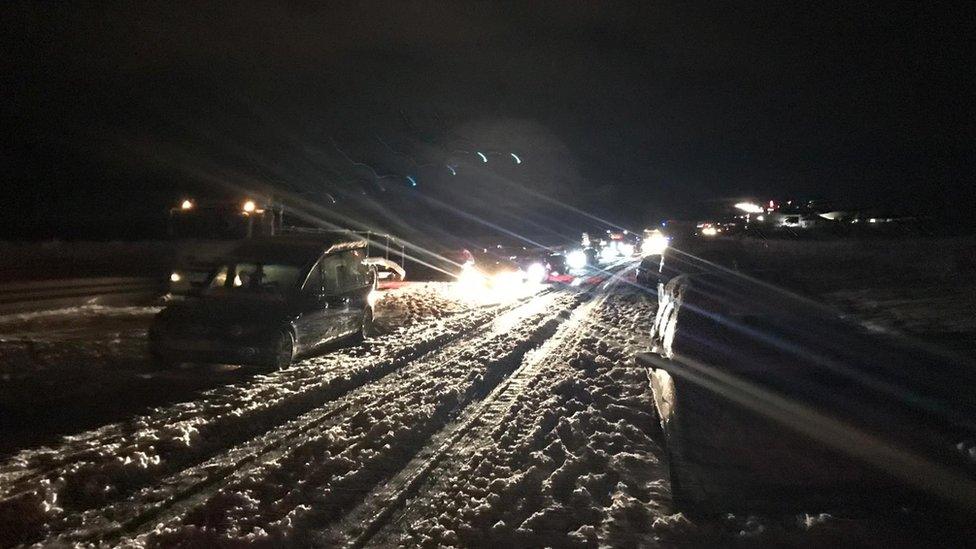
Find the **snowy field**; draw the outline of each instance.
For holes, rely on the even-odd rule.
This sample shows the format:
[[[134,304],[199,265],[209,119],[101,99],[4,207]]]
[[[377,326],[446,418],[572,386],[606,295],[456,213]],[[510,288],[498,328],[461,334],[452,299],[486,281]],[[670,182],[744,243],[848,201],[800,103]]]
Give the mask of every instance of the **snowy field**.
[[[144,547],[333,546],[614,547],[681,546],[913,546],[934,540],[923,516],[897,511],[885,517],[827,514],[689,516],[672,507],[664,452],[645,371],[633,364],[633,353],[645,350],[656,299],[631,287],[632,270],[596,286],[531,288],[518,295],[471,294],[448,283],[416,283],[386,292],[376,306],[380,335],[361,344],[341,346],[279,372],[262,372],[223,365],[203,365],[158,372],[145,357],[144,336],[154,308],[86,308],[0,317],[4,456],[0,464],[0,548],[24,544]],[[852,310],[876,300],[885,311],[883,295],[839,294],[832,298]]]

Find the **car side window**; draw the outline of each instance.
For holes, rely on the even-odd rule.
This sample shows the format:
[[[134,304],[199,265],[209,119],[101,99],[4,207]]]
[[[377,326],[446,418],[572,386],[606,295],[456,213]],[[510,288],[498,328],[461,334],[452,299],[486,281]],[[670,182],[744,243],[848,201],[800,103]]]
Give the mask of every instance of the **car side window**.
[[[353,268],[357,276],[358,285],[361,286],[371,285],[373,282],[373,271],[370,266],[364,264],[363,261],[367,258],[364,250],[355,250],[352,252],[353,256]]]
[[[361,253],[355,250],[351,250],[337,254],[338,263],[335,269],[338,291],[342,292],[358,288],[364,285],[360,271],[360,267],[362,259]]]
[[[320,263],[321,265],[322,279],[324,291],[327,295],[334,295],[342,291],[340,272],[343,262],[340,254],[335,254],[324,257]]]
[[[314,296],[323,294],[324,289],[323,276],[322,270],[324,258],[318,261],[312,268],[302,290],[303,294]]]
[[[346,256],[345,261],[350,278],[351,285],[355,288],[361,288],[372,284],[372,272],[371,268],[363,263],[366,257],[365,250],[359,249],[345,252]]]

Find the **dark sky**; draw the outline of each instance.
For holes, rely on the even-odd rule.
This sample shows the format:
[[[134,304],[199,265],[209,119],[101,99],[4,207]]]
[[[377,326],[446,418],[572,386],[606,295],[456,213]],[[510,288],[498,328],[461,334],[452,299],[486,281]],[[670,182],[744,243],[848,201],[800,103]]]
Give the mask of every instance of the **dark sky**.
[[[524,234],[573,233],[580,210],[633,228],[666,217],[699,216],[719,200],[747,196],[826,198],[856,204],[972,214],[974,142],[973,4],[835,5],[750,2],[678,7],[670,3],[524,2],[392,2],[188,3],[179,2],[3,3],[3,206],[0,237],[139,238],[162,232],[165,210],[183,196],[240,195],[273,188],[324,216],[361,215],[363,211],[423,230],[447,226],[470,232],[505,229]],[[473,154],[487,152],[488,164]]]

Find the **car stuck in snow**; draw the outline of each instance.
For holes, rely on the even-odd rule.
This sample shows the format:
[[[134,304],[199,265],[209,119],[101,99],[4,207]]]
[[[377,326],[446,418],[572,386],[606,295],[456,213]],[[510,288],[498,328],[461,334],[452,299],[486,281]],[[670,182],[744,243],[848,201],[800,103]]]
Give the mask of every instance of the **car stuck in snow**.
[[[199,296],[169,306],[157,315],[149,332],[151,353],[159,362],[221,362],[286,367],[298,356],[345,337],[361,337],[372,330],[373,317],[370,296],[375,284],[375,273],[364,263],[366,242],[343,235],[283,236],[253,239],[238,246],[214,271]]]

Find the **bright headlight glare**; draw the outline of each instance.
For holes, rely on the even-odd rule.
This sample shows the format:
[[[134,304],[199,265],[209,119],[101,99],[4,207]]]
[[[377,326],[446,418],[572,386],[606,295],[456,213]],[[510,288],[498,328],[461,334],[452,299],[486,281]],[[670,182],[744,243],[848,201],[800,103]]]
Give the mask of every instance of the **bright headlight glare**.
[[[575,250],[566,255],[566,260],[567,266],[572,269],[583,269],[587,263],[587,257],[584,251],[580,250]]]
[[[473,263],[465,263],[462,267],[460,272],[457,277],[458,283],[465,286],[470,286],[483,284],[486,280],[486,277],[476,268],[475,268]]]
[[[642,252],[646,255],[659,255],[664,253],[669,244],[668,238],[664,234],[658,233],[654,233],[642,242]]]
[[[546,267],[540,263],[536,262],[529,265],[526,271],[527,281],[535,283],[540,283],[544,281],[546,277]]]
[[[180,282],[182,278],[179,272],[172,272],[169,278],[170,282],[176,283]]]
[[[503,271],[492,275],[491,284],[495,291],[506,292],[514,292],[522,285],[523,279],[523,273],[516,271]]]

